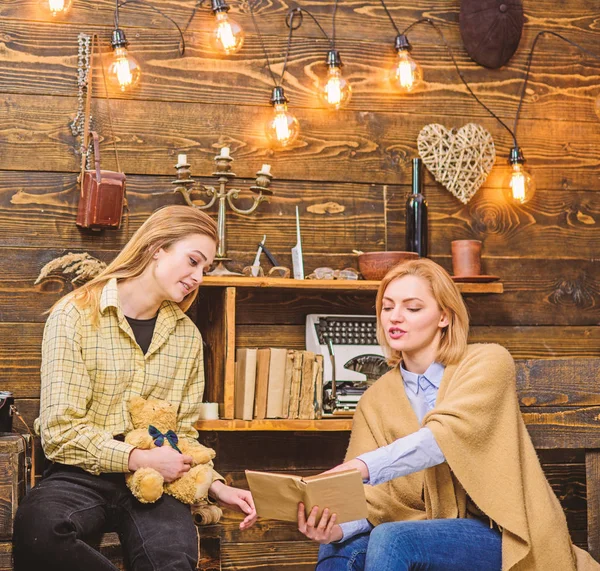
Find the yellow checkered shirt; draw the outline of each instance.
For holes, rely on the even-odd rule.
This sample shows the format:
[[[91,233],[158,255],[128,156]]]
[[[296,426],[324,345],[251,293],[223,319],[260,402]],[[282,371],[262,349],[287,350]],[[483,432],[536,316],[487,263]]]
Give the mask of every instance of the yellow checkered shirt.
[[[152,397],[167,400],[178,407],[178,434],[197,443],[198,432],[192,426],[198,418],[198,404],[202,398],[204,387],[203,351],[201,335],[193,323],[174,302],[166,301],[160,307],[151,344],[145,356],[136,342],[133,332],[120,307],[116,279],[111,279],[101,292],[99,327],[93,327],[87,313],[69,300],[59,303],[46,321],[42,347],[40,416],[36,421],[45,454],[52,461],[80,467],[91,473],[127,472],[129,455],[134,447],[113,438],[132,429],[127,403],[132,396]]]

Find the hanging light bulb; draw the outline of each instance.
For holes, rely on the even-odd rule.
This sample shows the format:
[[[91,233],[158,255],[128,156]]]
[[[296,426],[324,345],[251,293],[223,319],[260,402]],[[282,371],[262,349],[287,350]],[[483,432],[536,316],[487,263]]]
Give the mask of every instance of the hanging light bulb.
[[[274,109],[273,115],[267,122],[265,126],[265,133],[270,143],[274,148],[281,149],[287,147],[293,143],[299,134],[299,124],[296,118],[287,109],[287,99],[284,93],[283,87],[278,86],[273,89],[271,100]]]
[[[343,78],[341,70],[343,65],[338,50],[329,50],[327,56],[328,73],[326,78],[319,86],[319,95],[327,106],[334,109],[339,109],[350,101],[352,90],[348,81]]]
[[[216,20],[210,38],[212,47],[217,51],[223,52],[227,55],[233,54],[240,50],[244,41],[244,32],[240,25],[235,21],[229,18],[227,14],[230,8],[224,0],[212,0],[212,10]]]
[[[511,167],[510,181],[508,181],[507,190],[508,199],[517,204],[523,204],[529,201],[535,192],[535,179],[524,167],[525,160],[521,150],[517,145],[511,149],[509,160]]]
[[[126,48],[128,44],[125,34],[122,29],[116,28],[112,34],[111,45],[113,48],[113,59],[107,70],[107,80],[112,87],[123,92],[135,88],[139,82],[141,75],[141,69],[136,59],[129,55]]]
[[[399,34],[395,40],[395,48],[397,52],[397,60],[395,65],[391,70],[389,76],[391,83],[396,89],[402,93],[408,93],[413,91],[422,81],[423,76],[422,69],[410,55],[412,47],[408,40],[407,36],[403,34]]]
[[[72,4],[72,0],[44,0],[43,4],[45,8],[49,10],[52,16],[62,15],[66,14],[69,10]]]

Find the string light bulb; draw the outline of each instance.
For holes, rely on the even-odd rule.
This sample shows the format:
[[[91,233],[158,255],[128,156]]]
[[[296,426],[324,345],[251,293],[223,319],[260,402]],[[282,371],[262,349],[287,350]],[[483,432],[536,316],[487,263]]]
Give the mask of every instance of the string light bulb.
[[[232,55],[240,50],[244,42],[244,32],[241,26],[234,20],[229,18],[227,14],[230,8],[224,0],[212,0],[212,10],[215,17],[215,23],[210,38],[211,44],[214,49],[227,55]]]
[[[49,10],[53,17],[66,14],[71,8],[72,0],[44,0],[44,7]]]
[[[287,110],[287,104],[288,100],[285,95],[283,87],[277,86],[272,90],[271,103],[273,106],[273,114],[267,122],[265,126],[265,132],[271,146],[277,149],[282,149],[291,145],[296,139],[299,133],[299,123],[295,116]]]
[[[339,109],[347,104],[351,98],[352,90],[350,84],[342,75],[341,69],[343,65],[338,50],[329,50],[327,56],[328,73],[326,78],[319,86],[319,94],[324,103],[330,108],[335,109]]]
[[[397,52],[397,60],[389,75],[390,80],[395,89],[402,93],[409,93],[415,90],[418,85],[422,82],[423,74],[421,66],[409,55],[412,47],[405,34],[398,34],[395,40],[395,49]]]
[[[139,83],[141,76],[141,69],[136,59],[130,55],[127,51],[128,42],[123,31],[118,28],[113,31],[111,41],[111,45],[113,49],[113,59],[107,69],[107,82],[115,89],[124,92],[135,88]]]
[[[535,180],[532,174],[527,171],[524,167],[525,160],[521,150],[517,145],[511,149],[509,160],[511,167],[510,179],[507,186],[507,194],[510,201],[520,205],[530,201],[536,190]]]

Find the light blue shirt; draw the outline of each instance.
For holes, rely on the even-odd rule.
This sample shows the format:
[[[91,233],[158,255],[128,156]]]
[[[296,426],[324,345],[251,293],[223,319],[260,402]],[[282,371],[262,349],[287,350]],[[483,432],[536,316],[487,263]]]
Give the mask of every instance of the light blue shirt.
[[[358,456],[367,466],[369,473],[369,479],[364,483],[375,485],[443,463],[445,458],[437,443],[433,434],[428,428],[423,427],[416,432],[405,437],[401,438],[390,444]],[[443,365],[433,362],[422,376],[408,371],[401,367],[401,372],[407,396],[420,424],[427,412],[434,408],[440,383],[445,369]],[[341,542],[359,534],[368,532],[374,527],[365,519],[340,524],[343,534]]]

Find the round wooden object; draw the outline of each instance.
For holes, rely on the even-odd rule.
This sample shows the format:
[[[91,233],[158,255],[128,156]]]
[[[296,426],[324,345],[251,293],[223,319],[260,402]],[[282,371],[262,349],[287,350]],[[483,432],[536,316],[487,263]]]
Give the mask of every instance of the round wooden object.
[[[382,252],[371,252],[363,253],[358,256],[358,264],[360,272],[366,280],[381,280],[393,267],[402,262],[419,258],[418,254],[414,252],[396,251],[384,251]]]
[[[522,32],[524,22],[522,0],[461,0],[460,13],[460,29],[464,45],[470,57],[476,62],[486,67],[495,69],[505,65],[510,59],[518,47]]]

